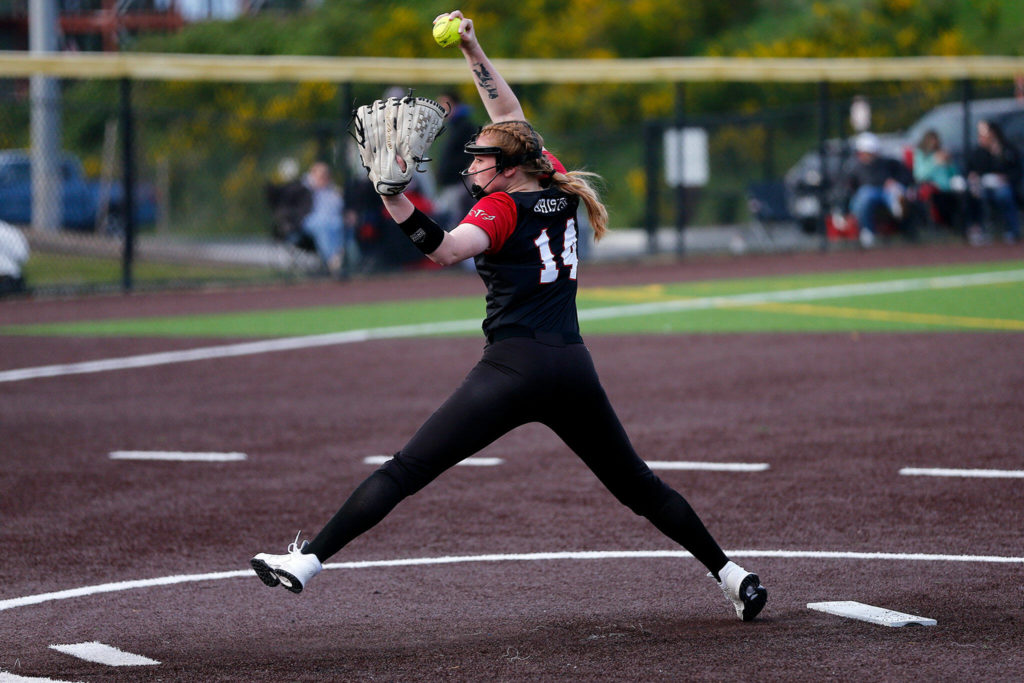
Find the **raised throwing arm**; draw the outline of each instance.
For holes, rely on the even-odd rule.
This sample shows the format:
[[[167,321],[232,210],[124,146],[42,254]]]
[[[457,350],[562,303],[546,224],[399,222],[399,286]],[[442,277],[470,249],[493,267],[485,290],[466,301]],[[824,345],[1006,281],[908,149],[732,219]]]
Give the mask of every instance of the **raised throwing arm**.
[[[476,35],[473,21],[463,16],[461,10],[455,10],[446,16],[461,19],[459,46],[471,70],[474,82],[488,115],[493,122],[512,120],[526,120],[520,102],[510,87],[491,62],[482,48]]]

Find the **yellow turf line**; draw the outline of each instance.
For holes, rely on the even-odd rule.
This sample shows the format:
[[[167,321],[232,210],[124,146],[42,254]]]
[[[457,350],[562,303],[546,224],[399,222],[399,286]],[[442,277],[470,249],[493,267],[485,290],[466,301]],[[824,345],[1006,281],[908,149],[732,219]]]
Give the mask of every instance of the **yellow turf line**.
[[[895,311],[790,303],[766,302],[755,304],[734,306],[729,304],[722,308],[742,308],[763,311],[838,318],[934,325],[980,329],[1009,330],[1024,330],[1024,320],[999,319],[933,314],[914,313]]]
[[[667,294],[665,284],[650,284],[648,285],[616,287],[604,287],[586,288],[580,290],[580,298],[590,303],[630,301],[628,302],[643,302],[676,300],[681,297]]]

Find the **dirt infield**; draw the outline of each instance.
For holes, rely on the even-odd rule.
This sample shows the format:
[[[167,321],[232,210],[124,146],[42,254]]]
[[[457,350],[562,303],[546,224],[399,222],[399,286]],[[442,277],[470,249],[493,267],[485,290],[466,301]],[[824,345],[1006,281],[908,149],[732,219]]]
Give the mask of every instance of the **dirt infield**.
[[[481,351],[477,339],[393,340],[0,384],[0,432],[3,436],[0,614],[0,672],[53,680],[196,681],[345,680],[620,680],[1021,679],[1024,675],[1023,480],[900,476],[901,467],[1022,469],[1023,334],[1011,333],[606,336],[587,339],[604,383],[638,450],[646,459],[768,464],[759,472],[662,471],[659,475],[682,491],[736,561],[759,572],[771,595],[762,619],[743,625],[693,558],[644,556],[643,552],[677,549],[644,521],[617,504],[565,447],[539,425],[520,428],[481,453],[504,461],[497,467],[456,467],[338,555],[302,596],[265,588],[246,568],[253,552],[283,550],[299,529],[314,533],[372,467],[364,457],[394,452],[463,377]],[[380,300],[413,290],[423,296],[480,292],[479,282],[456,274],[427,273],[340,285],[0,304],[4,322],[82,319]],[[634,283],[1021,257],[1015,248],[946,248],[716,260],[646,267],[631,263],[595,268],[587,284]],[[0,338],[0,370],[210,344],[210,340]],[[937,627],[887,628],[809,611],[807,602],[853,600],[936,619]],[[245,452],[246,461],[220,463],[115,461],[107,455],[117,450]],[[96,641],[160,663],[116,668],[75,658],[48,646]],[[69,597],[62,590],[175,576],[187,577],[165,585],[125,585]],[[624,556],[549,557],[574,551],[616,552]],[[388,560],[422,560],[422,564],[386,566]],[[38,604],[15,603],[42,594]]]

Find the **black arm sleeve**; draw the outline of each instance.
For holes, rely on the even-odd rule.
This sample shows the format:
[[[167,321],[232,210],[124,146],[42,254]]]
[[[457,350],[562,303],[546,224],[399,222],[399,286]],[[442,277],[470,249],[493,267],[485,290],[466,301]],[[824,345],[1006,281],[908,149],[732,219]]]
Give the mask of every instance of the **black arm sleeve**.
[[[407,220],[399,224],[400,229],[407,235],[414,245],[424,254],[429,254],[433,252],[439,247],[443,240],[445,232],[437,223],[417,208]]]

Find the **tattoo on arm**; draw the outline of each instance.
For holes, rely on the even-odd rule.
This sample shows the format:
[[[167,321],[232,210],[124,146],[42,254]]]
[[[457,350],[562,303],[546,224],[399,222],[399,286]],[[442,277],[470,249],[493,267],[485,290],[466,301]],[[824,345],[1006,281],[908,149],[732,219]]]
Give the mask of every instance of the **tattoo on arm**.
[[[493,77],[482,63],[478,63],[475,68],[472,69],[477,78],[477,81],[480,88],[486,91],[489,99],[497,99],[499,96],[497,88],[493,83]]]

